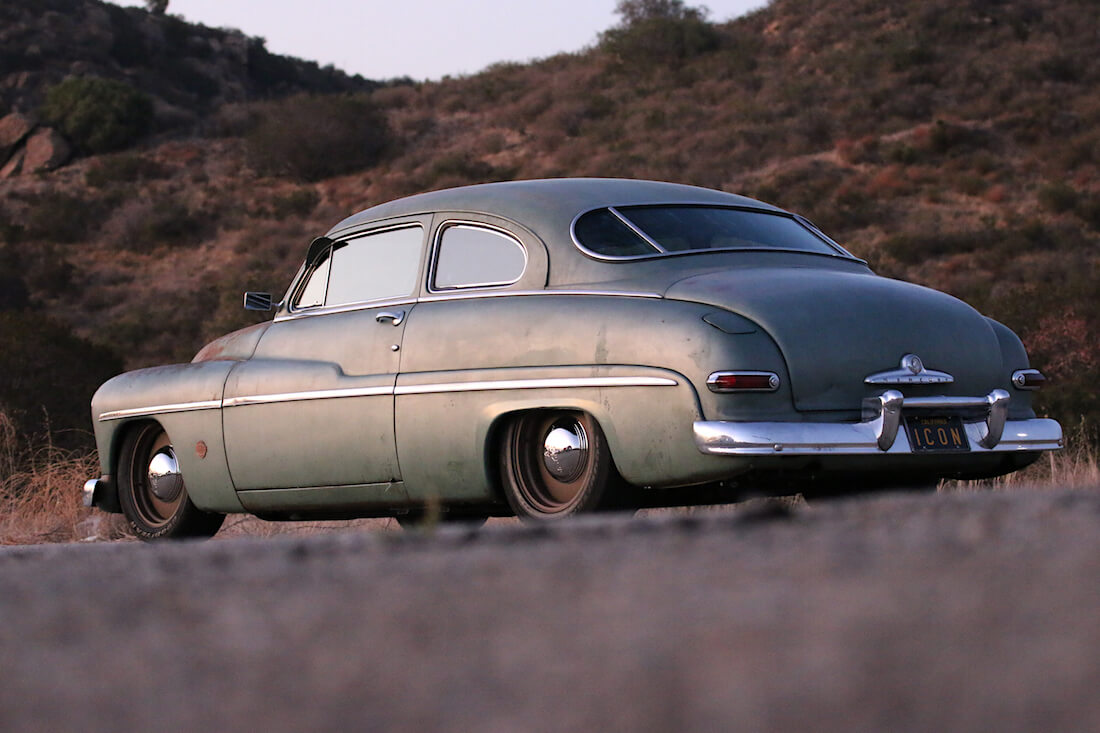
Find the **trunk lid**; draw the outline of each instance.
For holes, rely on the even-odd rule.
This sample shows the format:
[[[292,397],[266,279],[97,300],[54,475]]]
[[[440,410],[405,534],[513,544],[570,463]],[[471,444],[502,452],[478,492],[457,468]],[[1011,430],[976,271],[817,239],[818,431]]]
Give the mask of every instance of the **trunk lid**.
[[[1000,345],[992,328],[981,314],[952,296],[923,287],[878,276],[866,270],[856,271],[821,268],[764,266],[733,269],[693,276],[673,284],[664,294],[669,298],[695,301],[733,311],[755,321],[777,342],[787,363],[796,410],[805,411],[858,410],[864,397],[881,394],[885,389],[898,389],[908,396],[943,395],[984,395],[1005,383]],[[952,384],[912,385],[866,385],[863,380],[872,374],[899,369],[902,358],[909,353],[918,355],[927,369],[945,372],[955,377]]]

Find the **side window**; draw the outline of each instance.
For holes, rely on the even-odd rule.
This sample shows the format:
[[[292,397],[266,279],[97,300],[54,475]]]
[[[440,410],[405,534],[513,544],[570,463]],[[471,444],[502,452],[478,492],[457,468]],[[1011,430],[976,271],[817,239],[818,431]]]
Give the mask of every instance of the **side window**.
[[[497,230],[466,224],[457,224],[444,227],[440,236],[432,285],[433,289],[438,290],[508,285],[517,282],[524,272],[527,261],[526,251],[521,243],[513,237]]]
[[[415,226],[376,233],[337,243],[333,246],[325,305],[330,307],[386,298],[395,298],[412,295],[416,288],[420,266],[423,241],[423,228]]]

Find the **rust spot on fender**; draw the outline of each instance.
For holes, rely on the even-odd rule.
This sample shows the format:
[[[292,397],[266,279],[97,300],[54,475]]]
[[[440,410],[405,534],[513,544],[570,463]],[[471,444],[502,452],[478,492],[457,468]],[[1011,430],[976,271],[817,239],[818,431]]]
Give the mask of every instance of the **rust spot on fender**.
[[[199,459],[204,459],[207,455],[208,451],[208,447],[205,442],[200,440],[196,443],[195,452]]]

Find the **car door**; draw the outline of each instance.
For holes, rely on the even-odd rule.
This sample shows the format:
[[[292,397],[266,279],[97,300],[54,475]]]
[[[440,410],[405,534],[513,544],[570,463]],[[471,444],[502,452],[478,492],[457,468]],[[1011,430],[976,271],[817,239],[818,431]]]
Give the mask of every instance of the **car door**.
[[[227,380],[222,404],[227,461],[237,491],[395,483],[401,479],[394,439],[394,386],[399,369],[403,332],[414,307],[422,266],[427,218],[393,224],[340,239],[309,263],[291,294],[290,305],[264,333],[252,358],[237,365]]]

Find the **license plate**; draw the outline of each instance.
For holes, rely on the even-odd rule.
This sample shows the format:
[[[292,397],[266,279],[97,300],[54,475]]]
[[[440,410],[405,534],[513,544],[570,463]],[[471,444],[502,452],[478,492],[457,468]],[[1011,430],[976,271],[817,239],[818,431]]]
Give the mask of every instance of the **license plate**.
[[[961,418],[957,416],[939,417],[917,417],[909,416],[905,419],[910,445],[914,452],[966,452],[971,450]]]

